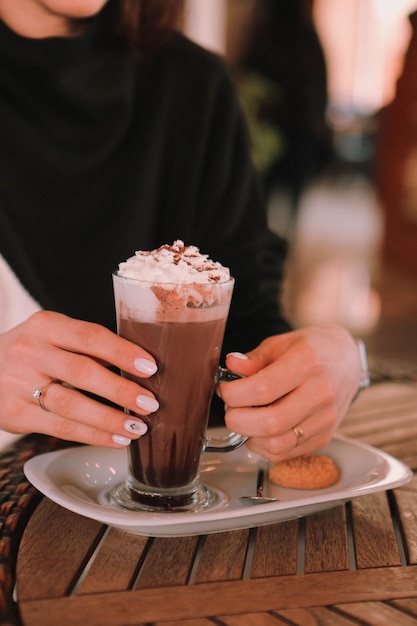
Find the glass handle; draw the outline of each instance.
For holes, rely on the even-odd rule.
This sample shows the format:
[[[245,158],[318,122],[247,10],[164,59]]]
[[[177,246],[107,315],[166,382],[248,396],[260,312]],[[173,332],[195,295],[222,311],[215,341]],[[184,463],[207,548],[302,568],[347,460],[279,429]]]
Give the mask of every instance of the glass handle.
[[[206,452],[229,452],[237,449],[242,446],[247,442],[248,438],[237,433],[231,432],[229,434],[221,438],[207,437],[204,450]],[[225,368],[219,366],[216,371],[215,376],[215,383],[224,382],[230,382],[244,377],[243,376]]]

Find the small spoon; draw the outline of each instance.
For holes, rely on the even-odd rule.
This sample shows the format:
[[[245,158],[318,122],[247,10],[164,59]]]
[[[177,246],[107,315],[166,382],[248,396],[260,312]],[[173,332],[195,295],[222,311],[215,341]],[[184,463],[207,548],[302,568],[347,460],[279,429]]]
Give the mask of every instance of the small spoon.
[[[259,468],[258,472],[257,485],[256,495],[248,496],[244,496],[240,497],[241,500],[248,503],[257,504],[262,504],[276,502],[280,500],[274,497],[269,497],[264,495],[264,488],[267,478],[267,474],[264,468]]]

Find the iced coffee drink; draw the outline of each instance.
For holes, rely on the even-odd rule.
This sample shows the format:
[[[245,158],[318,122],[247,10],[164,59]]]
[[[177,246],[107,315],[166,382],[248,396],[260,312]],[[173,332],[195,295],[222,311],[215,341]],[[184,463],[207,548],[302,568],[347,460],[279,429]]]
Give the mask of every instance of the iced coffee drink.
[[[185,246],[181,240],[152,251],[140,251],[120,265],[114,276],[114,287],[118,328],[119,334],[144,348],[154,357],[158,367],[157,373],[147,379],[137,378],[136,382],[154,393],[159,403],[159,410],[148,416],[140,416],[148,424],[148,432],[128,447],[129,473],[127,484],[119,487],[116,497],[125,507],[150,509],[195,510],[210,505],[211,494],[199,481],[199,462],[205,443],[209,411],[234,282],[227,268],[211,260],[194,246]]]

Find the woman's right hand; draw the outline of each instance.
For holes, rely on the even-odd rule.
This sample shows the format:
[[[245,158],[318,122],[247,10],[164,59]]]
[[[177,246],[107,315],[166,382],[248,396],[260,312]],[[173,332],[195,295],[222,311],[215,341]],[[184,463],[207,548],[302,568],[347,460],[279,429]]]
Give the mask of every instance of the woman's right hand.
[[[13,433],[23,434],[36,432],[75,442],[111,447],[124,447],[147,431],[146,425],[138,416],[150,414],[158,409],[158,403],[152,393],[135,382],[112,371],[108,367],[113,366],[137,378],[146,378],[155,373],[157,367],[153,358],[144,350],[100,325],[71,318],[62,314],[48,311],[41,311],[34,314],[21,324],[0,335],[0,429]],[[120,409],[108,405],[86,395],[81,391],[87,392],[116,404]],[[32,395],[35,388],[42,392],[40,400]],[[124,407],[137,415],[129,415],[123,412]],[[53,380],[61,383],[49,385]]]

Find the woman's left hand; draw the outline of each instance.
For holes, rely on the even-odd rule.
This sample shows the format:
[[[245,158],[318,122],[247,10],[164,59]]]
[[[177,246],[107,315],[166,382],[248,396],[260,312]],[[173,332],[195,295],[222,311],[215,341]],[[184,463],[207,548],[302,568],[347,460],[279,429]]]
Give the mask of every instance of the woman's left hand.
[[[348,409],[359,387],[361,376],[361,364],[357,345],[350,333],[340,326],[310,327],[271,337],[265,340],[254,350],[246,354],[232,353],[227,356],[226,364],[229,369],[243,375],[244,379],[219,384],[219,393],[227,408],[225,418],[227,427],[231,430],[250,437],[247,446],[253,451],[274,462],[309,453],[324,446],[329,442]]]

